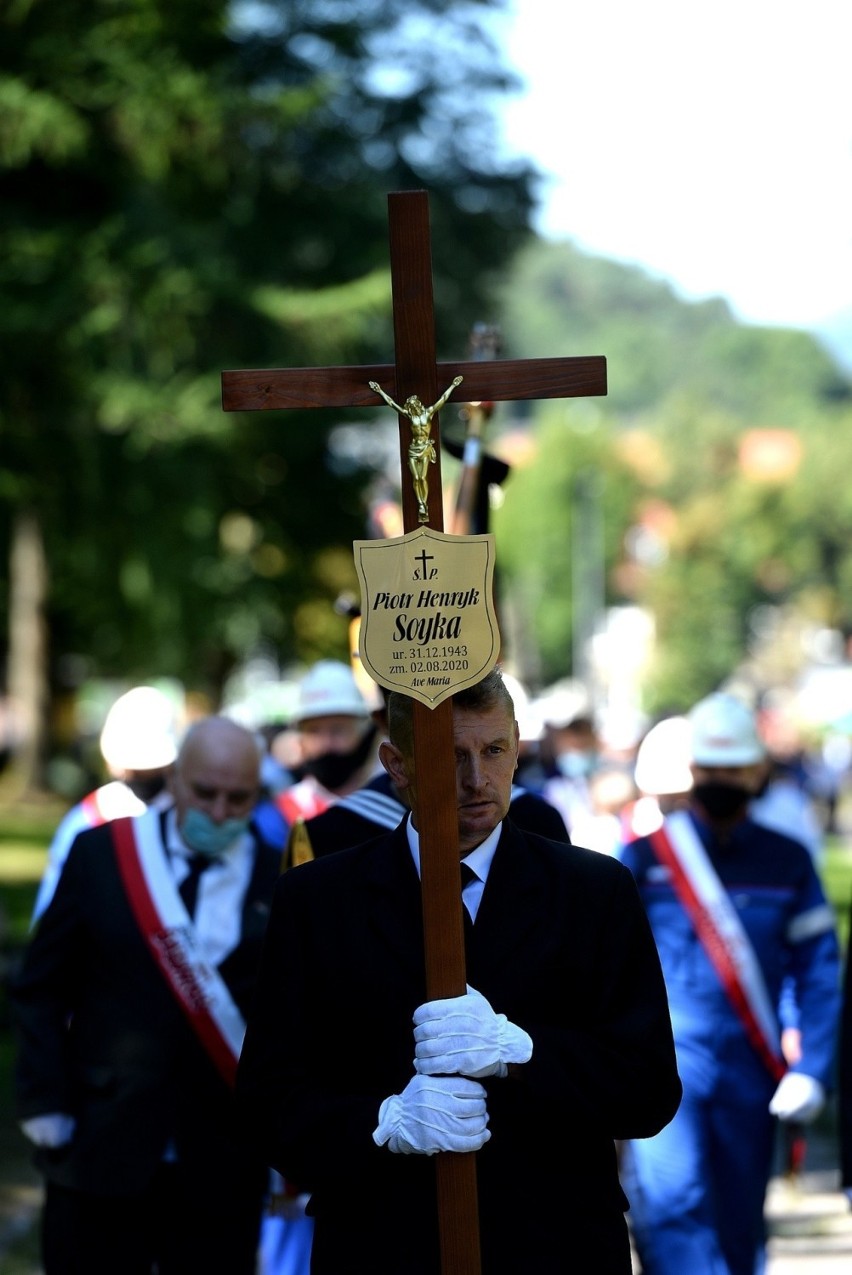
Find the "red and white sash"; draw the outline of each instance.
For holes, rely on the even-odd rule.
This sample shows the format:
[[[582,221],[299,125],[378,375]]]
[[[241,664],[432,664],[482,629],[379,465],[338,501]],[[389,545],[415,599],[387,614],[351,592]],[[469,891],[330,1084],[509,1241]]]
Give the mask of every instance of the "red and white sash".
[[[311,779],[305,779],[278,793],[275,798],[275,804],[291,825],[295,824],[298,819],[308,820],[326,811],[332,803],[330,797],[319,791]]]
[[[136,920],[154,958],[192,1027],[224,1079],[233,1087],[236,1077],[236,1068],[245,1032],[245,1023],[221,976],[205,959],[200,951],[194,928],[175,884],[162,843],[159,827],[159,811],[150,810],[136,818],[119,818],[110,824],[120,872]]]
[[[688,815],[684,812],[675,812],[666,818],[663,826],[649,834],[649,840],[659,860],[671,870],[674,889],[688,914],[734,1008],[744,1025],[748,1038],[773,1076],[779,1080],[787,1070],[779,1050],[777,1021],[753,947],[728,894],[713,867]]]
[[[119,781],[112,781],[91,792],[83,798],[80,804],[91,827],[98,826],[119,817],[140,815],[147,809],[146,804],[136,796],[127,785]]]

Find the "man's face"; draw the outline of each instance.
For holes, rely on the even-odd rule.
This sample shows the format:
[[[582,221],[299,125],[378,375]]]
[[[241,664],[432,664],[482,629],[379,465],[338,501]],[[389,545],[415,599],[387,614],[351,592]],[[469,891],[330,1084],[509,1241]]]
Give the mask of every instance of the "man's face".
[[[453,728],[460,857],[464,856],[484,841],[505,816],[509,809],[512,785],[518,758],[518,726],[510,710],[500,706],[487,710],[464,710],[453,705]],[[388,740],[382,740],[379,751],[380,759],[403,800],[411,806],[415,826],[420,830],[423,817],[418,814],[418,789],[413,758]]]
[[[330,753],[346,754],[351,752],[357,747],[370,721],[366,719],[344,714],[336,714],[307,719],[299,725],[299,742],[302,761],[310,761]]]
[[[512,785],[518,758],[518,727],[511,714],[501,706],[487,711],[454,709],[453,724],[460,852],[462,857],[483,842],[509,811]]]
[[[241,819],[249,815],[258,797],[258,758],[256,749],[250,743],[241,747],[221,748],[206,747],[191,750],[184,755],[175,771],[172,785],[179,827],[190,808],[195,808],[209,815],[218,825],[229,819]]]

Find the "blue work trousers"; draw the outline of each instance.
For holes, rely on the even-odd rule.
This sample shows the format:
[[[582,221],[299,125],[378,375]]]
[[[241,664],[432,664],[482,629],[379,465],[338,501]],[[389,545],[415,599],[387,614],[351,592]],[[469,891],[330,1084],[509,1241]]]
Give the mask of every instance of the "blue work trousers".
[[[775,1124],[767,1109],[768,1096],[730,1086],[733,1091],[724,1096],[692,1090],[685,1083],[682,1103],[674,1119],[657,1136],[628,1143],[623,1147],[622,1179],[631,1207],[628,1215],[643,1275],[762,1275],[765,1270],[765,1195],[772,1167]]]

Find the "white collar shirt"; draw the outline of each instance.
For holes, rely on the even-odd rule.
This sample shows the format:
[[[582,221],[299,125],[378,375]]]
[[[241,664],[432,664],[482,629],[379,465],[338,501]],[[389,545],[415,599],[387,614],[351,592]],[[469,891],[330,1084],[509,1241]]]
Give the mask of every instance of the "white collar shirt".
[[[475,921],[487,879],[502,829],[502,821],[483,842],[461,860],[468,865],[476,875],[462,890],[462,898],[472,920]],[[409,813],[406,824],[408,842],[418,874],[421,876],[419,836]]]

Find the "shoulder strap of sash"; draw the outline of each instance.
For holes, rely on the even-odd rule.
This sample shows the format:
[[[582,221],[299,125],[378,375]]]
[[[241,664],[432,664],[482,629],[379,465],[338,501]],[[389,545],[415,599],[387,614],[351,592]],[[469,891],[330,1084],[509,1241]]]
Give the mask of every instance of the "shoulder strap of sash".
[[[780,1079],[786,1068],[777,1046],[777,1022],[753,947],[727,892],[722,885],[686,812],[676,812],[666,818],[662,826],[649,834],[649,840],[658,859],[670,869],[674,888],[692,923],[753,1046],[774,1078]]]
[[[245,1031],[245,1023],[221,976],[203,957],[191,922],[177,890],[166,857],[159,830],[159,813],[153,810],[136,818],[120,818],[109,823],[122,880],[136,921],[154,959],[187,1019],[216,1067],[229,1085],[235,1084],[237,1063]]]
[[[293,824],[300,818],[307,819],[311,818],[328,808],[328,801],[304,783],[299,783],[278,793],[275,798],[275,803],[288,821]]]
[[[89,793],[81,800],[80,804],[91,826],[98,826],[103,823],[105,819],[100,810],[98,802],[98,790],[94,790]]]

